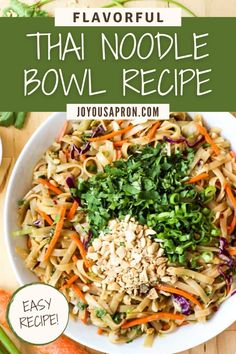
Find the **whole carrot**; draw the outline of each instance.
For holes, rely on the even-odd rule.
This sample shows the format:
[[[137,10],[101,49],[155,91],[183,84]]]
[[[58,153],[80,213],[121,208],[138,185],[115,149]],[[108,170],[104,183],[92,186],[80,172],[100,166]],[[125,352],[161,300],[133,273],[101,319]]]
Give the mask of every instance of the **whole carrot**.
[[[11,294],[8,292],[2,289],[0,289],[0,324],[7,328],[9,328],[8,324],[6,320],[6,312],[7,306],[11,298]]]
[[[37,354],[89,354],[89,352],[83,347],[78,343],[70,339],[65,336],[62,336],[52,343],[44,346],[34,346],[34,349],[37,350]]]

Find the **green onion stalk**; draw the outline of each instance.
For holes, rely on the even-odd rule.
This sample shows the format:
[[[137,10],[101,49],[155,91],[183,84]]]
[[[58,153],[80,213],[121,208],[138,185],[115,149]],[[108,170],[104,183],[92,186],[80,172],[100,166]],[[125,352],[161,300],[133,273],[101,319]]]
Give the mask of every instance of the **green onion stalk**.
[[[20,352],[12,341],[2,328],[0,325],[0,343],[3,349],[2,350],[0,346],[0,354],[5,354],[5,350],[10,354],[21,354],[21,352]]]

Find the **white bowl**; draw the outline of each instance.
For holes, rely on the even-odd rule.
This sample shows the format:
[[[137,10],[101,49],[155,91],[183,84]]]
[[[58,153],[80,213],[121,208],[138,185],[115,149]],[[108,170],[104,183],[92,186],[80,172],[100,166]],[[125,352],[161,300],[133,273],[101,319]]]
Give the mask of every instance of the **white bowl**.
[[[210,321],[205,324],[197,324],[185,326],[172,333],[162,337],[157,337],[152,348],[147,348],[143,347],[144,337],[140,338],[128,344],[116,345],[109,342],[107,336],[100,336],[96,334],[96,329],[93,325],[85,326],[77,321],[70,321],[66,331],[66,335],[83,344],[97,350],[112,354],[136,354],[141,352],[144,354],[171,354],[186,350],[202,343],[212,338],[224,330],[236,320],[236,296],[231,296],[220,308]],[[17,229],[17,201],[21,199],[31,186],[32,172],[35,165],[45,151],[51,144],[58,134],[63,124],[66,117],[65,113],[54,113],[51,117],[47,119],[31,137],[18,158],[10,179],[6,195],[4,212],[5,240],[8,253],[19,284],[22,285],[36,281],[38,280],[30,271],[26,269],[21,258],[15,253],[15,247],[24,246],[25,242],[23,237],[12,237],[12,232]],[[215,126],[222,129],[222,135],[229,139],[232,144],[232,149],[236,151],[236,141],[235,137],[236,125],[236,119],[228,113],[204,113],[200,112],[203,116],[206,123],[210,126]]]

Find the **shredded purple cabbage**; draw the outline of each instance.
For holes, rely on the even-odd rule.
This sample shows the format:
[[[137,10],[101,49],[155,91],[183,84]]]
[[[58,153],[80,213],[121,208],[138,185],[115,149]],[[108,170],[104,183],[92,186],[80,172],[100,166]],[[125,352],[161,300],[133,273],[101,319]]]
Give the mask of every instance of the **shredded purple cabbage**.
[[[234,260],[229,253],[227,249],[228,249],[229,245],[226,239],[222,237],[220,237],[219,240],[219,258],[220,258],[225,261],[230,269],[232,269],[234,266]]]
[[[223,268],[226,264],[220,264],[218,267],[218,271],[220,275],[224,278],[227,287],[229,290],[233,280],[232,274],[232,270],[234,267],[234,260],[231,256],[228,251],[229,244],[227,240],[223,237],[220,237],[219,240],[219,258],[220,258],[226,262],[228,267],[228,272],[231,274],[227,274],[226,271],[223,270]]]
[[[223,278],[224,278],[227,288],[229,289],[232,283],[232,279],[233,280],[231,275],[227,275],[225,271],[223,271],[222,267],[226,265],[222,264],[220,264],[217,269],[218,269],[218,271]]]
[[[163,137],[164,141],[168,142],[172,144],[179,144],[187,141],[186,140],[184,137],[182,137],[178,139],[172,139],[166,136]]]
[[[91,230],[89,230],[88,234],[88,238],[85,240],[83,240],[83,244],[86,250],[88,249],[88,247],[93,235]]]
[[[77,157],[83,154],[84,154],[89,151],[91,146],[90,142],[88,142],[83,146],[85,147],[79,148],[74,144],[71,145],[71,158],[73,159],[77,159]],[[101,135],[104,131],[104,129],[102,125],[100,124],[93,132],[91,136],[91,138]]]
[[[76,159],[76,157],[81,155],[84,154],[90,150],[90,146],[91,146],[89,142],[87,142],[85,146],[82,148],[78,148],[74,143],[71,147],[71,157],[72,159]]]
[[[191,312],[189,301],[183,297],[179,295],[173,294],[172,296],[175,303],[180,307],[181,311],[181,313],[185,315],[189,315]]]
[[[231,296],[236,295],[236,289],[232,291]]]
[[[193,148],[197,146],[199,144],[205,141],[205,137],[203,136],[202,136],[194,142],[192,143],[189,142],[186,138],[182,137],[178,139],[172,139],[166,136],[164,136],[163,139],[168,142],[172,144],[175,144],[186,143],[188,147]]]
[[[41,221],[42,220],[38,219],[34,221],[33,224],[38,227],[42,226],[41,225]]]
[[[66,180],[66,182],[69,188],[75,188],[74,179],[71,177],[67,177]]]
[[[75,180],[71,177],[67,177],[66,180],[66,182],[68,186],[70,189],[75,188],[76,188],[74,181]],[[76,200],[79,205],[81,205],[81,201],[79,197],[75,196],[72,196],[74,200]]]

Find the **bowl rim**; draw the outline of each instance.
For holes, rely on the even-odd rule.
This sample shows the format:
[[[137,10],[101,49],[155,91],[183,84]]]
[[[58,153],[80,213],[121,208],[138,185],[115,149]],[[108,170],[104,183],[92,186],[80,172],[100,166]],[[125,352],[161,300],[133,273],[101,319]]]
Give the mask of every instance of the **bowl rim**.
[[[11,194],[12,185],[15,183],[15,176],[18,169],[21,164],[28,149],[40,133],[44,131],[45,127],[51,123],[61,112],[54,112],[36,129],[29,139],[20,153],[14,166],[9,180],[5,197],[3,218],[4,226],[4,239],[10,263],[16,277],[17,281],[21,286],[25,285],[21,278],[21,276],[16,266],[13,253],[10,246],[10,239],[8,215],[8,206]],[[172,354],[187,350],[204,342],[214,337],[220,333],[233,323],[236,319],[235,315],[229,318],[223,314],[224,321],[218,324],[217,328],[212,328],[210,332],[206,331],[200,338],[197,336],[191,337],[191,340],[181,342],[181,348],[177,347],[177,351],[165,352],[159,352],[162,354]],[[85,340],[79,338],[80,343],[93,349],[103,351],[104,349],[106,353],[115,354],[120,354],[121,349],[127,348],[127,354],[132,352],[128,349],[131,349],[130,345],[127,347],[127,344],[119,345],[110,344],[106,336],[107,345],[101,340],[99,345],[94,341],[89,339]],[[156,347],[148,348],[143,347],[139,340],[138,345],[142,351],[151,354],[156,353]],[[69,325],[65,332],[67,336],[78,342],[78,337],[75,336],[71,330],[70,325],[71,321],[69,321]],[[221,114],[230,118],[234,118],[229,112],[218,112]],[[230,300],[228,298],[226,302],[231,308],[234,301],[232,297],[231,300],[232,304],[229,304]],[[214,112],[198,112],[204,116],[204,113],[207,114]],[[196,325],[188,325],[191,334],[191,327],[198,326]],[[168,337],[171,343],[171,333]],[[196,112],[190,112],[194,116]],[[133,343],[137,343],[136,339]],[[212,318],[208,323],[212,321]],[[220,307],[224,306],[224,304]]]

